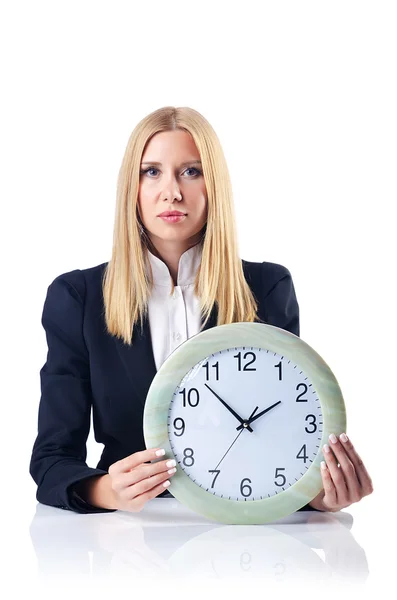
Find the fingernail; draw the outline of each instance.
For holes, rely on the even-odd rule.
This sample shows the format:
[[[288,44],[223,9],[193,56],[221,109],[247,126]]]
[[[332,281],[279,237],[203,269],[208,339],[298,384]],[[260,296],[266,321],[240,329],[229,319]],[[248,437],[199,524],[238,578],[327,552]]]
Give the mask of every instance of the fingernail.
[[[171,467],[175,467],[176,463],[177,462],[173,459],[171,460],[170,460],[166,462],[166,466],[169,468]]]
[[[170,481],[168,480],[162,483],[163,487],[168,487],[170,485]]]
[[[160,449],[155,452],[156,456],[161,456],[165,454],[165,449]]]
[[[327,466],[325,461],[321,461],[321,467],[324,471],[327,467]]]
[[[176,468],[171,468],[173,469],[169,469],[168,472],[170,475],[175,473],[176,472]]]
[[[343,442],[347,442],[348,440],[348,438],[346,434],[344,433],[343,432],[340,436],[341,441]]]
[[[337,441],[337,436],[336,438],[335,434],[331,433],[333,434],[330,434],[329,438],[332,443],[336,443]]]
[[[329,446],[325,444],[323,447],[323,449],[327,454],[328,452],[329,454],[330,450]]]

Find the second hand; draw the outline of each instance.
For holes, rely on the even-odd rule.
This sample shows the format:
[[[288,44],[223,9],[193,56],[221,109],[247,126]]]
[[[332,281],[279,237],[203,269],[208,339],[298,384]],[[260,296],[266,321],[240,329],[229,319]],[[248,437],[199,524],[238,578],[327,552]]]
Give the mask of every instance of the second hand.
[[[244,430],[245,429],[241,429],[241,430],[237,435],[235,439],[225,453],[221,459],[218,464],[215,468],[215,470],[217,469],[231,448],[237,440],[238,438]],[[251,419],[254,415],[256,411],[257,411],[259,407],[256,407],[253,412],[250,416],[249,419]]]

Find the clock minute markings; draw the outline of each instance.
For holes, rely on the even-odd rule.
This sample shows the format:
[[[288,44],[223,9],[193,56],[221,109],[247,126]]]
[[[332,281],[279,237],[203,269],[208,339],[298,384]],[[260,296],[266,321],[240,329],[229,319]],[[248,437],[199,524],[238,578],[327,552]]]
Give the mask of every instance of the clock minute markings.
[[[219,462],[216,468],[218,468],[221,463],[234,444],[237,440],[239,436],[239,433],[236,438],[232,443],[229,448]],[[308,381],[308,377],[304,377],[304,381]],[[308,387],[312,387],[313,384],[309,383],[311,384],[307,384]],[[316,394],[316,391],[311,390],[313,394]],[[319,398],[314,399],[318,402],[320,402]],[[314,452],[312,456],[316,456],[316,452]],[[283,492],[287,488],[282,487]],[[247,497],[245,497],[243,501],[247,501]],[[295,364],[294,369],[299,366]],[[227,352],[229,353],[230,349],[228,347]],[[299,374],[303,374],[303,371],[300,371]],[[215,357],[215,353],[210,356]],[[310,462],[313,463],[313,460],[309,459]],[[295,481],[300,481],[296,478],[295,476]],[[290,488],[292,484],[288,482]],[[282,355],[281,360],[285,359]],[[206,488],[207,493],[209,490],[209,488]],[[318,424],[323,424],[323,422],[319,422]],[[321,439],[321,435],[318,439],[320,441]],[[200,484],[200,487],[203,487],[203,484]],[[305,473],[301,473],[302,477]],[[246,347],[243,347],[244,351]],[[277,356],[277,353],[273,354]],[[291,361],[288,361],[289,365]],[[210,389],[209,386],[205,386]],[[321,418],[324,415],[320,415]],[[321,446],[315,446],[318,448]],[[306,467],[306,471],[307,469],[310,467]],[[211,492],[214,494],[217,492]],[[213,390],[210,391],[214,393]],[[321,431],[319,429],[319,434]],[[189,477],[191,476],[187,473]],[[231,497],[229,495],[229,500]],[[234,349],[237,350],[237,347]],[[267,495],[270,497],[270,494]],[[267,349],[267,353],[269,352]],[[172,403],[174,399],[173,397]],[[256,408],[254,412],[256,412]],[[178,461],[179,463],[182,461]],[[276,490],[276,494],[278,493]]]

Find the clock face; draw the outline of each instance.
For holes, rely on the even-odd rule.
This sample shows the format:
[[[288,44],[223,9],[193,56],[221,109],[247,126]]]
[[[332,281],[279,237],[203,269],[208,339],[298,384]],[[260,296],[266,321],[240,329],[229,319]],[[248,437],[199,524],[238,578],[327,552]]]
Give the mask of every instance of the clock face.
[[[323,423],[321,403],[311,380],[293,360],[268,349],[252,346],[240,346],[223,349],[208,356],[188,371],[174,391],[168,410],[167,425],[169,443],[178,465],[195,484],[210,494],[226,499],[246,502],[266,499],[276,495],[294,485],[307,471],[319,452],[323,430]]]
[[[301,338],[280,328],[264,323],[240,322],[217,326],[201,332],[181,344],[165,361],[154,377],[146,398],[143,423],[146,448],[165,448],[166,458],[177,459],[177,471],[172,478],[169,490],[174,497],[191,509],[211,520],[231,524],[256,524],[270,522],[288,515],[305,505],[318,494],[323,487],[320,464],[323,457],[321,449],[331,432],[338,433],[346,430],[346,410],[340,387],[330,368],[318,353]]]

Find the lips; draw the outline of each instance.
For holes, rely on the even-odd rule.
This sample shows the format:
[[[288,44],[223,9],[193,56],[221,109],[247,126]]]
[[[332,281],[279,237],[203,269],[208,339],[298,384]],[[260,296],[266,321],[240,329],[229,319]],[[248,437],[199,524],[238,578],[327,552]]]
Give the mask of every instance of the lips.
[[[187,213],[185,213],[178,211],[166,211],[158,215],[159,216],[163,217],[176,216],[183,216]]]

